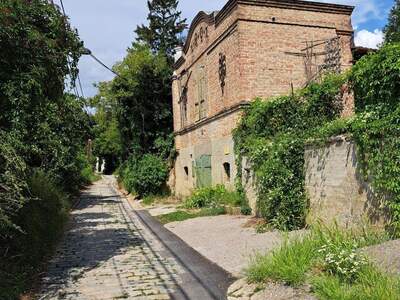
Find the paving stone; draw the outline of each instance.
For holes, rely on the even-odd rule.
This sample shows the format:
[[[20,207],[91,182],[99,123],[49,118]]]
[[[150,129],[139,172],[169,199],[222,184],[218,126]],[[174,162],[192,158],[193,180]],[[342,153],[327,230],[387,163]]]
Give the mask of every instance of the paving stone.
[[[179,264],[172,258],[163,256],[165,250],[161,243],[148,231],[130,210],[126,200],[118,196],[112,187],[112,177],[105,177],[82,194],[79,204],[72,213],[69,229],[50,264],[48,272],[42,281],[42,290],[38,298],[43,299],[97,300],[124,299],[151,299],[160,300],[169,299],[169,293],[175,291],[180,275],[183,271]]]

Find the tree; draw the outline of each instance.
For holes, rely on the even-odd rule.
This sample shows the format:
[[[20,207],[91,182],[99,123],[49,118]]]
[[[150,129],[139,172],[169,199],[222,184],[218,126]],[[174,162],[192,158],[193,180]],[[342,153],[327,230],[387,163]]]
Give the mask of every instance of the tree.
[[[148,47],[143,45],[135,45],[129,52],[127,56],[120,65],[116,66],[116,69],[120,75],[114,79],[111,85],[111,93],[119,107],[117,111],[118,116],[119,126],[124,144],[125,160],[129,154],[141,155],[145,153],[156,152],[161,139],[167,139],[172,131],[172,122],[171,79],[170,69],[165,55],[152,53]]]
[[[178,35],[183,32],[186,27],[186,19],[181,19],[181,12],[177,10],[178,0],[153,0],[148,1],[149,15],[148,14],[149,26],[142,25],[137,27],[135,31],[137,35],[137,42],[147,44],[153,52],[161,52],[166,54],[170,60],[174,52],[174,48],[182,42]]]
[[[389,43],[396,42],[400,42],[400,0],[396,0],[396,1],[389,15],[388,23],[385,28],[384,30],[385,36],[385,42]]]

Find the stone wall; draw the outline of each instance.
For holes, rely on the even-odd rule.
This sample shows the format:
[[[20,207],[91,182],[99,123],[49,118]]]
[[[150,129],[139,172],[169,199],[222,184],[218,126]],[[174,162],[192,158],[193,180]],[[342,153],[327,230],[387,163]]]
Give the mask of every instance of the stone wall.
[[[362,178],[358,170],[358,165],[355,146],[353,142],[345,137],[339,136],[332,139],[326,146],[318,148],[308,148],[305,152],[305,185],[310,201],[310,211],[307,218],[307,223],[312,223],[320,220],[327,224],[336,221],[342,225],[348,225],[357,223],[367,219],[373,223],[384,223],[386,214],[381,202],[375,197],[370,187]],[[257,200],[256,191],[254,183],[254,174],[250,170],[250,166],[244,158],[243,163],[243,175],[242,182],[254,213],[256,213],[256,204]]]
[[[308,218],[309,223],[320,219],[325,222],[329,222],[336,220],[341,224],[345,225],[359,222],[364,219],[368,219],[374,223],[382,223],[384,220],[384,211],[380,202],[374,195],[370,187],[364,180],[358,169],[358,164],[355,145],[352,141],[341,136],[332,139],[330,143],[325,147],[315,149],[311,148],[306,150],[305,155],[306,189],[310,198],[310,212]]]

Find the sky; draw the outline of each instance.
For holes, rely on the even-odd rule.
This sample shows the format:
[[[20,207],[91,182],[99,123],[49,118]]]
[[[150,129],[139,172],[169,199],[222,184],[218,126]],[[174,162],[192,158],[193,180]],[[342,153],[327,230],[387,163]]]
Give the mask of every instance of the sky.
[[[146,24],[146,18],[148,13],[147,0],[63,0],[66,12],[69,17],[73,27],[77,29],[81,38],[87,47],[101,60],[110,67],[124,58],[127,49],[131,44],[135,37],[134,31],[137,25]],[[382,30],[386,23],[388,14],[395,0],[319,0],[323,2],[329,2],[356,6],[352,20],[355,31],[355,43],[360,46],[375,47],[382,42],[383,35]],[[80,74],[85,97],[94,96],[97,92],[94,84],[103,81],[111,80],[114,75],[109,71],[97,63],[90,56],[83,56],[79,62]],[[220,10],[228,0],[180,0],[179,8],[182,12],[182,16],[190,22],[200,10],[209,11]],[[58,5],[61,0],[54,0]]]

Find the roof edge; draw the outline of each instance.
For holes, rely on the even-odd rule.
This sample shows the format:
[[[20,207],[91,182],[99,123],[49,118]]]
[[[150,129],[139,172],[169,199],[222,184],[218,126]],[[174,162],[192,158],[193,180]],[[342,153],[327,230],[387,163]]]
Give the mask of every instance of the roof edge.
[[[198,24],[204,21],[205,22],[209,24],[214,24],[215,20],[214,13],[208,14],[204,11],[200,11],[195,17],[192,22],[190,26],[187,38],[184,46],[183,51],[186,55],[189,49],[189,44],[194,33],[194,31]]]

